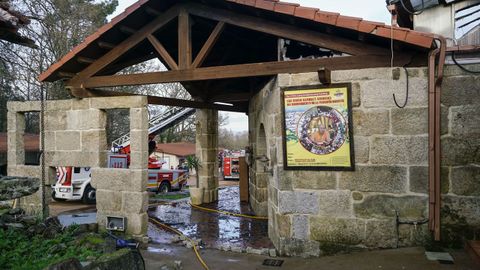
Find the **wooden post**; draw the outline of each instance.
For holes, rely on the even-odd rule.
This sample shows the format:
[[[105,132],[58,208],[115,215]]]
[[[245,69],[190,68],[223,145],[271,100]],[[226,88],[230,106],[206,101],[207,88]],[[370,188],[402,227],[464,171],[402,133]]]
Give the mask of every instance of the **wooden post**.
[[[178,65],[180,69],[189,69],[192,63],[191,32],[191,26],[190,22],[189,13],[185,10],[181,10],[178,19]]]
[[[249,200],[249,175],[248,166],[246,162],[245,157],[240,157],[239,160],[239,166],[240,178],[239,183],[240,197],[240,201],[243,202],[248,202]]]

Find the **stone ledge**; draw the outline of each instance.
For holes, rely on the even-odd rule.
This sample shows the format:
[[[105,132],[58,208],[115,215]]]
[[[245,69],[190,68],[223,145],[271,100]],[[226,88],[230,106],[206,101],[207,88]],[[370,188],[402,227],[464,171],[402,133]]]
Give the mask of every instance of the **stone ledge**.
[[[40,105],[40,101],[10,101],[8,102],[7,103],[7,110],[10,112],[36,112],[40,111],[41,107]]]
[[[90,107],[96,109],[120,109],[124,108],[128,109],[133,108],[140,108],[144,107],[148,105],[147,97],[143,96],[125,96],[121,97],[102,97],[90,98]]]

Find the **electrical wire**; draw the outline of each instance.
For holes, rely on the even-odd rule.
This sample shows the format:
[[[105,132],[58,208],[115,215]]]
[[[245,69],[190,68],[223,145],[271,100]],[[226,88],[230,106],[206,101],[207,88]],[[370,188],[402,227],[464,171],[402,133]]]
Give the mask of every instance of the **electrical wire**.
[[[455,51],[451,51],[452,55],[451,54],[452,59],[455,64],[456,65],[461,69],[466,72],[472,74],[480,74],[480,71],[473,71],[468,69],[459,63],[458,62],[455,57]]]
[[[205,270],[209,270],[209,268],[205,262],[201,257],[199,253],[195,242],[191,239],[186,236],[181,232],[167,225],[160,222],[153,218],[149,217],[149,220],[153,223],[160,226],[161,227],[177,234],[178,235],[185,237],[192,245],[192,247],[198,259],[202,266]]]
[[[403,67],[404,71],[405,69],[406,79],[406,93],[405,100],[403,104],[404,105],[399,105],[397,101],[395,93],[392,94],[394,102],[397,107],[401,109],[405,108],[408,102],[409,92],[409,75],[408,71],[406,67],[410,64],[413,58],[411,58],[409,63],[405,64]],[[390,28],[390,39],[391,59],[391,63],[390,61],[391,66],[391,70],[393,73],[394,61],[394,49],[393,28],[393,16],[392,18],[392,22]],[[393,77],[392,79],[392,83],[391,84],[393,90]]]
[[[404,65],[403,68],[405,72],[406,76],[406,93],[405,100],[403,105],[399,105],[396,99],[396,97],[394,93],[393,95],[393,99],[396,106],[401,109],[405,108],[408,102],[409,92],[409,74],[407,69]]]
[[[42,201],[42,218],[45,220],[48,216],[48,207],[46,199],[46,173],[45,150],[45,100],[46,96],[45,89],[42,82],[40,86],[41,94],[41,98],[40,103],[41,107],[40,112],[40,142],[41,164],[41,169]]]
[[[420,11],[410,11],[406,6],[404,2],[404,0],[400,0],[400,2],[404,10],[408,13],[412,15],[418,15],[422,14],[425,8],[424,0],[422,0],[422,7]]]

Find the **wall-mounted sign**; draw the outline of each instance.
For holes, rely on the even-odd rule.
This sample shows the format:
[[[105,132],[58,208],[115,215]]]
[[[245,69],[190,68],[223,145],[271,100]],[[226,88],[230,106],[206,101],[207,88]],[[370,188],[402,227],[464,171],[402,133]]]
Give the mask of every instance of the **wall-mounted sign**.
[[[351,84],[343,84],[339,85],[331,85],[327,87],[303,88],[294,88],[285,89],[283,93],[284,133],[284,169],[306,170],[310,169],[321,170],[354,170],[353,140],[352,131],[351,90]]]

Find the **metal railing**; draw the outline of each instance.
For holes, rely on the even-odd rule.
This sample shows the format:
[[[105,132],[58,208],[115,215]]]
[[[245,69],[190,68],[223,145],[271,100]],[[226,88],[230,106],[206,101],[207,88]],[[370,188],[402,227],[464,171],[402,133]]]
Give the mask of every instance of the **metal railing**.
[[[173,126],[179,122],[184,120],[195,113],[196,109],[192,108],[173,108],[163,113],[161,113],[153,117],[149,121],[149,134],[157,134]],[[130,133],[128,132],[112,142],[112,151],[114,152],[119,149],[126,147],[130,144]]]

